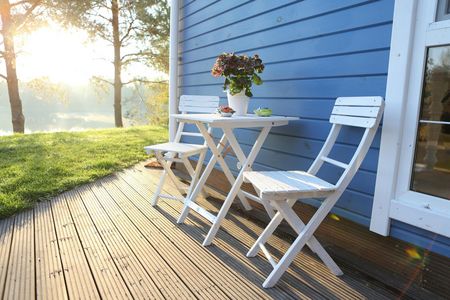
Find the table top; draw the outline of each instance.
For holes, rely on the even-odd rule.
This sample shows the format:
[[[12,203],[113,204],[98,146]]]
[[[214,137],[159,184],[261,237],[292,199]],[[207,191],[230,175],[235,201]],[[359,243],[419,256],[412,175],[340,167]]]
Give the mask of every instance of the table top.
[[[172,114],[171,117],[173,117],[180,121],[188,123],[194,123],[199,122],[208,124],[212,127],[236,127],[234,128],[253,127],[280,126],[287,125],[289,121],[294,121],[300,119],[297,117],[275,116],[265,117],[261,117],[254,114],[249,114],[242,116],[223,117],[219,114]]]

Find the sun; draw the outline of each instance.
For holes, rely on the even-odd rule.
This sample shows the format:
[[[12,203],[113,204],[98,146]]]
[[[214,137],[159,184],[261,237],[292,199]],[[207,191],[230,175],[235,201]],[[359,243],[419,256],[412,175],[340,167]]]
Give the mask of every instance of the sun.
[[[20,79],[26,81],[41,77],[48,77],[53,83],[63,83],[75,85],[86,84],[92,76],[97,76],[110,77],[113,72],[113,68],[110,62],[110,48],[97,42],[88,42],[88,37],[85,32],[77,30],[66,30],[53,26],[38,29],[38,30],[25,37],[23,41],[19,41],[21,44],[21,52],[18,56],[17,61],[17,69]]]

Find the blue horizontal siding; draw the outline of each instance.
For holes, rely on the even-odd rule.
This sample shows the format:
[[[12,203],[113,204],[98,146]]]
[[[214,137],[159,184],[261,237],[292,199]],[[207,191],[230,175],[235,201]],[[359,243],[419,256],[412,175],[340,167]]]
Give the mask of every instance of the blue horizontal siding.
[[[422,229],[394,220],[392,223],[391,228],[390,235],[401,240],[412,243],[427,250],[438,253],[445,256],[450,257],[450,239]]]
[[[371,76],[369,75],[361,76],[324,78],[304,79],[293,79],[281,81],[269,81],[265,80],[264,84],[254,88],[254,95],[257,97],[284,97],[293,98],[297,96],[319,98],[335,98],[339,96],[377,95],[384,96],[386,85],[386,75],[380,75],[376,74]],[[187,94],[196,92],[202,94],[220,94],[222,84],[217,84],[186,86],[181,86],[182,90]]]
[[[223,39],[210,44],[187,49],[181,48],[183,55],[183,62],[188,62],[201,58],[214,57],[216,53],[227,51],[234,51],[238,52],[247,51],[254,51],[266,47],[289,42],[318,38],[319,37],[337,34],[341,32],[353,31],[355,28],[376,26],[380,24],[388,23],[392,23],[392,17],[385,14],[381,14],[371,13],[374,11],[383,11],[391,4],[389,0],[376,1],[365,5],[346,10],[342,10],[326,15],[320,15],[314,18],[303,20],[297,23],[257,32],[251,35],[247,35],[237,38]],[[344,3],[344,1],[332,1],[335,2]]]
[[[179,63],[179,90],[181,94],[220,95],[222,104],[226,104],[226,97],[222,90],[223,79],[211,77],[210,70],[218,54],[225,52],[244,53],[250,55],[258,52],[267,67],[262,75],[264,84],[253,89],[254,96],[248,110],[252,111],[258,107],[270,107],[278,115],[297,116],[301,119],[286,126],[273,128],[261,150],[253,166],[255,170],[278,170],[307,169],[320,150],[327,136],[331,126],[328,120],[336,98],[342,96],[385,95],[391,35],[394,0],[284,0],[274,1],[252,0],[231,0],[221,1],[199,0],[185,2],[180,11],[181,21],[179,48],[181,56]],[[333,210],[337,215],[369,227],[378,161],[381,131],[380,129],[360,169]],[[450,240],[399,222],[392,222],[392,236],[425,247],[450,257]],[[352,128],[343,130],[330,157],[347,162],[361,138],[362,130]],[[244,152],[248,153],[259,131],[254,129],[240,129],[235,132]],[[325,179],[334,183],[342,170],[326,164],[319,174]],[[234,155],[230,154],[225,158],[234,173],[238,172]],[[318,206],[320,201],[309,198],[306,202]],[[214,138],[220,137],[221,132],[214,129]],[[192,126],[187,126],[187,130],[194,130]],[[185,141],[195,141],[192,137]]]
[[[377,51],[343,55],[330,57],[324,57],[305,60],[291,60],[280,62],[266,63],[265,74],[264,78],[265,82],[299,79],[326,78],[339,78],[343,76],[358,76],[377,74],[386,75],[388,63],[388,50],[385,49]],[[209,75],[211,71],[207,71],[191,74],[186,74],[181,77],[181,86],[192,86],[199,85],[222,84],[224,80]],[[318,65],[323,66],[323,68],[317,68]]]
[[[218,24],[223,24],[220,19],[224,16],[228,17],[235,14],[237,10],[244,6],[248,3],[254,0],[248,0],[244,1],[240,0],[231,0],[223,1],[218,5],[214,5],[216,1],[204,0],[199,2],[196,6],[192,5],[189,9],[184,9],[182,10],[185,16],[190,14],[189,18],[182,18],[184,27],[180,28],[180,32],[184,32],[188,39],[193,38],[200,34],[210,30]],[[181,41],[184,40],[182,35]],[[208,7],[208,9],[204,8]]]
[[[261,31],[276,28],[274,27],[285,26],[294,22],[298,22],[307,18],[311,18],[325,12],[329,13],[334,10],[351,5],[351,3],[341,3],[337,1],[323,1],[322,5],[318,6],[308,1],[295,1],[291,0],[275,1],[267,1],[256,7],[252,2],[234,1],[232,0],[223,5],[224,12],[220,12],[220,8],[217,9],[220,14],[216,17],[205,22],[195,28],[187,28],[184,32],[184,38],[181,42],[184,50],[187,50],[216,43],[221,42],[225,39],[228,40],[250,35]],[[357,0],[353,0],[353,3],[360,3],[365,1]],[[235,9],[232,11],[227,11],[231,5]],[[257,9],[247,9],[253,7]]]
[[[334,34],[296,41],[289,41],[282,44],[272,45],[262,48],[257,49],[258,54],[263,57],[266,64],[292,60],[304,60],[330,56],[336,56],[364,52],[375,51],[379,49],[389,49],[390,43],[390,38],[391,24],[387,23],[369,27],[363,26],[352,31],[340,32]],[[182,74],[188,74],[202,72],[209,72],[214,62],[216,55],[204,57],[199,56],[190,62],[183,58],[181,65],[181,70]],[[236,49],[230,49],[222,48],[220,52],[227,51],[232,51]]]
[[[190,19],[188,20],[193,20],[199,16],[201,17],[204,16],[205,12],[208,13],[208,8],[213,7],[218,7],[213,5],[220,2],[220,0],[213,0],[215,1],[207,0],[195,0],[197,1],[192,1],[185,5],[181,8],[180,20],[184,20],[188,18]],[[183,27],[187,25],[186,23]]]

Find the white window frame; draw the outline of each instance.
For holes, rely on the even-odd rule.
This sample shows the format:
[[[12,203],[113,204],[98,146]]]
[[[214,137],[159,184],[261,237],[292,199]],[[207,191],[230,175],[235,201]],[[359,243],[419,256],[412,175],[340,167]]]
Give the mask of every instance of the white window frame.
[[[386,94],[386,104],[383,124],[379,159],[375,191],[370,230],[385,236],[389,234],[390,221],[394,219],[450,238],[450,201],[409,190],[414,156],[414,152],[420,109],[424,70],[426,66],[427,47],[450,44],[450,20],[435,22],[438,0],[396,0],[395,4],[390,56]]]

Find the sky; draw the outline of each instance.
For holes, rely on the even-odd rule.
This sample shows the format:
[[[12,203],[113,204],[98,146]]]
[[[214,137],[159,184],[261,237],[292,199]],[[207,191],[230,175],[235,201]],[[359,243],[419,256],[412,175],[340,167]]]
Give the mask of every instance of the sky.
[[[27,132],[57,130],[71,130],[74,125],[85,128],[100,128],[113,126],[112,100],[110,96],[100,101],[89,84],[92,76],[99,76],[111,80],[114,73],[112,62],[113,51],[112,46],[103,41],[92,42],[88,38],[87,33],[77,29],[66,30],[55,25],[47,27],[41,28],[29,34],[16,37],[15,42],[17,57],[17,69],[18,77],[21,82],[23,107],[26,120]],[[37,78],[48,77],[51,82],[64,84],[64,92],[68,88],[70,96],[68,103],[60,101],[36,101],[41,97],[36,94],[30,95],[30,91],[25,83]],[[0,90],[0,136],[11,133],[11,118],[6,86]],[[122,73],[122,80],[126,82],[136,76],[152,79],[167,79],[167,75],[163,74],[143,65],[135,65]],[[3,60],[0,60],[0,73],[5,74]],[[124,90],[125,97],[127,92]]]
[[[54,25],[48,27],[42,28],[24,37],[23,40],[16,40],[16,49],[20,51],[17,58],[17,70],[20,81],[28,81],[40,77],[48,77],[53,83],[64,83],[74,85],[83,85],[89,82],[91,76],[100,76],[106,78],[112,78],[113,74],[112,55],[113,51],[111,46],[104,41],[88,42],[88,37],[86,33],[77,29],[65,30]],[[145,66],[134,66],[123,73],[123,82],[132,78],[133,74],[138,74],[141,78],[144,74],[150,79],[158,78],[164,75]]]

